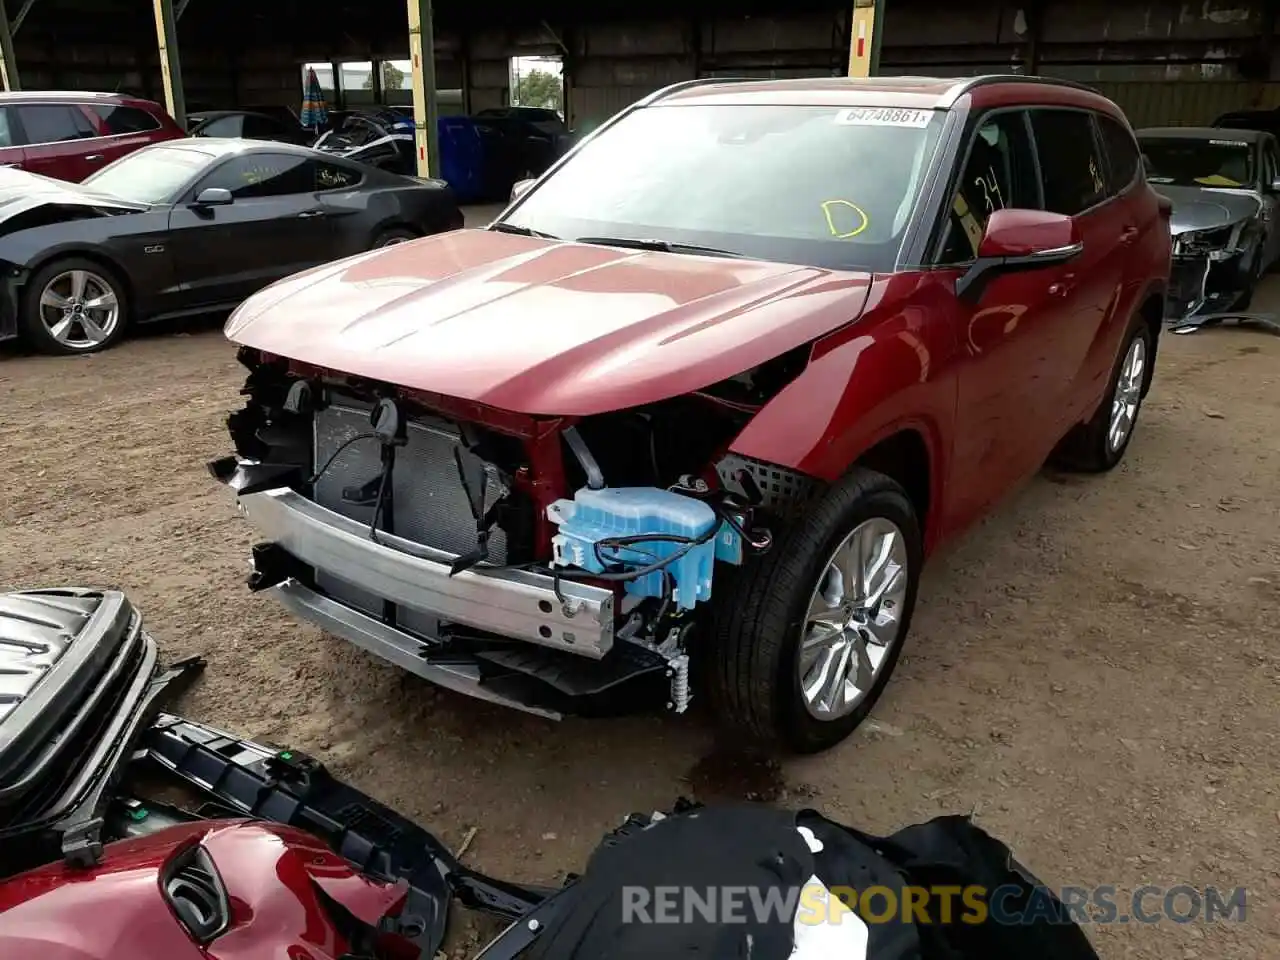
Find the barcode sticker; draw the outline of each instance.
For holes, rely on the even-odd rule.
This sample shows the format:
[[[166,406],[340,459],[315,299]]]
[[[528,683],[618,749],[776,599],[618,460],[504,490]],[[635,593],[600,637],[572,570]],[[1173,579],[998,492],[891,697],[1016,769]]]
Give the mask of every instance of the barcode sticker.
[[[840,111],[836,117],[837,124],[854,125],[887,126],[922,128],[927,126],[933,114],[931,110],[894,108],[857,107]]]

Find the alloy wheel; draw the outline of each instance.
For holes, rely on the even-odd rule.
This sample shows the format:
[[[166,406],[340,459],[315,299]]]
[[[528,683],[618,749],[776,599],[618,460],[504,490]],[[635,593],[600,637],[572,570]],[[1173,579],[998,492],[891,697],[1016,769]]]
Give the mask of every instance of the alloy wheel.
[[[1132,432],[1141,400],[1146,361],[1145,341],[1140,337],[1135,337],[1129,347],[1121,366],[1115,389],[1107,438],[1109,447],[1113,453],[1121,448]]]
[[[93,271],[74,269],[55,275],[45,286],[39,298],[40,319],[53,340],[68,349],[82,351],[90,350],[107,341],[116,331],[120,323],[120,304],[115,290],[105,278]]]
[[[851,714],[868,696],[901,635],[901,620],[909,581],[907,544],[901,529],[885,518],[873,518],[858,525],[839,545],[827,563],[813,593],[803,627],[797,659],[797,669],[802,700],[808,713],[818,720],[831,721]]]

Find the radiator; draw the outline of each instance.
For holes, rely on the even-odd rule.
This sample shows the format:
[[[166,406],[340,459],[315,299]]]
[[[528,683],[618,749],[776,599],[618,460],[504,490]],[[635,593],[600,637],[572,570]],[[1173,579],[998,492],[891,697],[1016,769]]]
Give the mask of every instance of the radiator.
[[[397,448],[390,490],[390,511],[385,505],[379,527],[407,540],[459,556],[470,552],[476,545],[476,525],[465,489],[459,476],[455,450],[460,454],[470,487],[478,494],[482,472],[486,474],[486,510],[505,492],[497,469],[465,450],[456,427],[444,420],[418,418],[407,423],[407,444]],[[380,443],[373,438],[356,440],[339,453],[314,487],[315,503],[366,525],[373,521],[374,507],[344,502],[343,489],[361,486],[381,473]],[[370,413],[372,405],[358,400],[337,400],[314,415],[313,472],[325,464],[342,443],[359,434],[371,432]],[[384,600],[352,586],[329,572],[316,570],[316,585],[331,597],[379,618],[384,614]],[[394,612],[399,627],[430,638],[438,634],[439,624],[430,614],[401,607]],[[507,562],[506,533],[495,526],[489,538],[489,562],[499,564]]]

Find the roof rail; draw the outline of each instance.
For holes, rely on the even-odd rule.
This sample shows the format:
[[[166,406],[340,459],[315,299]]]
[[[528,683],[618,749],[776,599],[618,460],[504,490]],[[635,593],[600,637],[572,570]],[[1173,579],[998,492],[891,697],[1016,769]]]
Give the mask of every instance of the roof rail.
[[[943,106],[948,107],[954,106],[960,97],[976,88],[995,83],[1026,83],[1068,87],[1102,96],[1095,88],[1078,81],[1030,75],[1010,74],[992,74],[969,78],[955,85],[950,92]]]
[[[704,86],[723,84],[749,82],[759,82],[761,78],[743,77],[706,77],[676,82],[658,90],[639,101],[637,106],[646,106],[659,101],[683,90]]]

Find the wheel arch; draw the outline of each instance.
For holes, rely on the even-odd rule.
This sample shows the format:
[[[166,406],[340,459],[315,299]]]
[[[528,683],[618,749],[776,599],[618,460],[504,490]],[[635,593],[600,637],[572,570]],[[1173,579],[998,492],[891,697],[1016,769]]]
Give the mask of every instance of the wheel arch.
[[[126,323],[131,322],[133,309],[136,303],[134,286],[126,269],[117,261],[97,248],[70,247],[43,253],[39,258],[32,261],[24,268],[25,274],[23,286],[22,297],[27,296],[31,278],[50,265],[60,260],[71,259],[82,259],[96,263],[110,272],[122,285],[126,301],[126,310],[123,319]]]
[[[1164,325],[1164,315],[1166,295],[1164,284],[1153,284],[1147,288],[1139,304],[1138,312],[1143,318],[1151,335],[1151,356],[1145,372],[1142,396],[1145,398],[1149,391],[1153,378],[1161,332]]]

